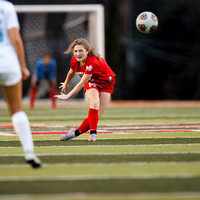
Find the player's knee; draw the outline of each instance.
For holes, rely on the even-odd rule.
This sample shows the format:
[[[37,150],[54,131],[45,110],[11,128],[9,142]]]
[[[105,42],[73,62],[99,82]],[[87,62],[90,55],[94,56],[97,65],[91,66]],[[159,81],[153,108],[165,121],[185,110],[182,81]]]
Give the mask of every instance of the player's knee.
[[[90,108],[97,109],[98,111],[99,107],[99,100],[97,99],[94,99],[90,100]]]

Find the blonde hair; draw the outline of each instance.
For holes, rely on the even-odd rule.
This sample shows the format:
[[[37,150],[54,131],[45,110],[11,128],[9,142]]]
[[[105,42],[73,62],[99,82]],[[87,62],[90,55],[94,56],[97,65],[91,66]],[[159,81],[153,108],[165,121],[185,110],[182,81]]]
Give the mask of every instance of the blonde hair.
[[[73,52],[74,47],[77,45],[83,45],[83,46],[86,50],[87,52],[88,50],[88,55],[91,56],[93,56],[100,60],[100,54],[97,52],[96,52],[95,48],[91,47],[86,39],[82,38],[79,38],[75,40],[69,45],[69,48],[63,53],[65,54],[69,54],[72,50]]]

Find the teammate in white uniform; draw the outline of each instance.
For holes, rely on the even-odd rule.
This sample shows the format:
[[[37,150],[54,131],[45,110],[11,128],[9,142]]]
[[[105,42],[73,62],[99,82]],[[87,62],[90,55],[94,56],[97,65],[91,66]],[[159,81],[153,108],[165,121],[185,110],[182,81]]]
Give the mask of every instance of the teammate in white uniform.
[[[34,147],[31,134],[30,128],[29,121],[26,114],[22,110],[22,80],[25,80],[29,77],[30,73],[26,65],[24,49],[23,43],[21,37],[19,30],[19,24],[16,12],[13,4],[9,2],[4,0],[0,0],[0,84],[2,88],[7,105],[12,118],[12,122],[16,132],[18,134],[25,153],[25,158],[28,163],[32,165],[33,169],[41,166],[41,162],[35,155],[33,151]]]

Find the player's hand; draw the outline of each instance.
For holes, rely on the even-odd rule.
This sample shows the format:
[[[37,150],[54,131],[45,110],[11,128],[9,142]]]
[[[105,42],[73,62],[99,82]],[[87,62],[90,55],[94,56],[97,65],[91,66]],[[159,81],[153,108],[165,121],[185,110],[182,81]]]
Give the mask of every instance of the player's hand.
[[[22,70],[22,80],[26,80],[30,75],[30,72],[27,67],[23,67]]]
[[[69,85],[64,82],[59,83],[61,84],[59,88],[61,88],[61,91],[66,92],[69,87]]]
[[[62,100],[66,100],[70,98],[69,96],[64,94],[65,93],[60,92],[62,93],[59,95],[55,95],[54,97]]]

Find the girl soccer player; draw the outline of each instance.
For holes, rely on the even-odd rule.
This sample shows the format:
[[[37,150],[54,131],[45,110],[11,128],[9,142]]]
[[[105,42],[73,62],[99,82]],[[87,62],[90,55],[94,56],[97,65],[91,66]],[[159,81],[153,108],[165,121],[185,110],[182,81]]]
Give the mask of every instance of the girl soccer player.
[[[49,91],[49,95],[52,101],[52,108],[55,109],[56,107],[55,94],[56,96],[56,62],[51,56],[47,54],[42,57],[42,59],[38,60],[32,77],[30,93],[30,109],[34,109],[34,104],[37,94],[41,79],[44,79],[48,81],[49,86],[50,90]]]
[[[21,36],[19,30],[19,24],[16,12],[13,4],[7,1],[0,0],[0,84],[2,88],[4,95],[6,101],[11,115],[13,125],[17,134],[18,134],[25,153],[25,158],[28,163],[32,165],[33,168],[37,168],[41,166],[40,160],[35,156],[34,151],[34,146],[30,130],[29,121],[27,116],[22,110],[22,80],[25,80],[29,77],[30,73],[26,65],[25,57],[24,48]]]
[[[97,127],[98,121],[101,116],[106,108],[109,102],[111,95],[113,92],[113,87],[115,83],[115,73],[111,69],[103,58],[95,50],[95,49],[90,47],[87,40],[80,38],[72,42],[68,49],[65,52],[65,54],[69,54],[72,50],[74,55],[71,60],[70,70],[67,75],[65,82],[61,83],[60,89],[65,92],[69,88],[69,83],[76,73],[81,77],[80,82],[67,94],[62,93],[54,96],[60,99],[68,99],[77,94],[84,86],[84,91],[87,98],[89,102],[89,109],[88,116],[77,129],[72,129],[67,133],[61,136],[60,140],[65,141],[74,138],[87,131],[90,130],[90,136],[88,141],[96,141],[97,137]]]

